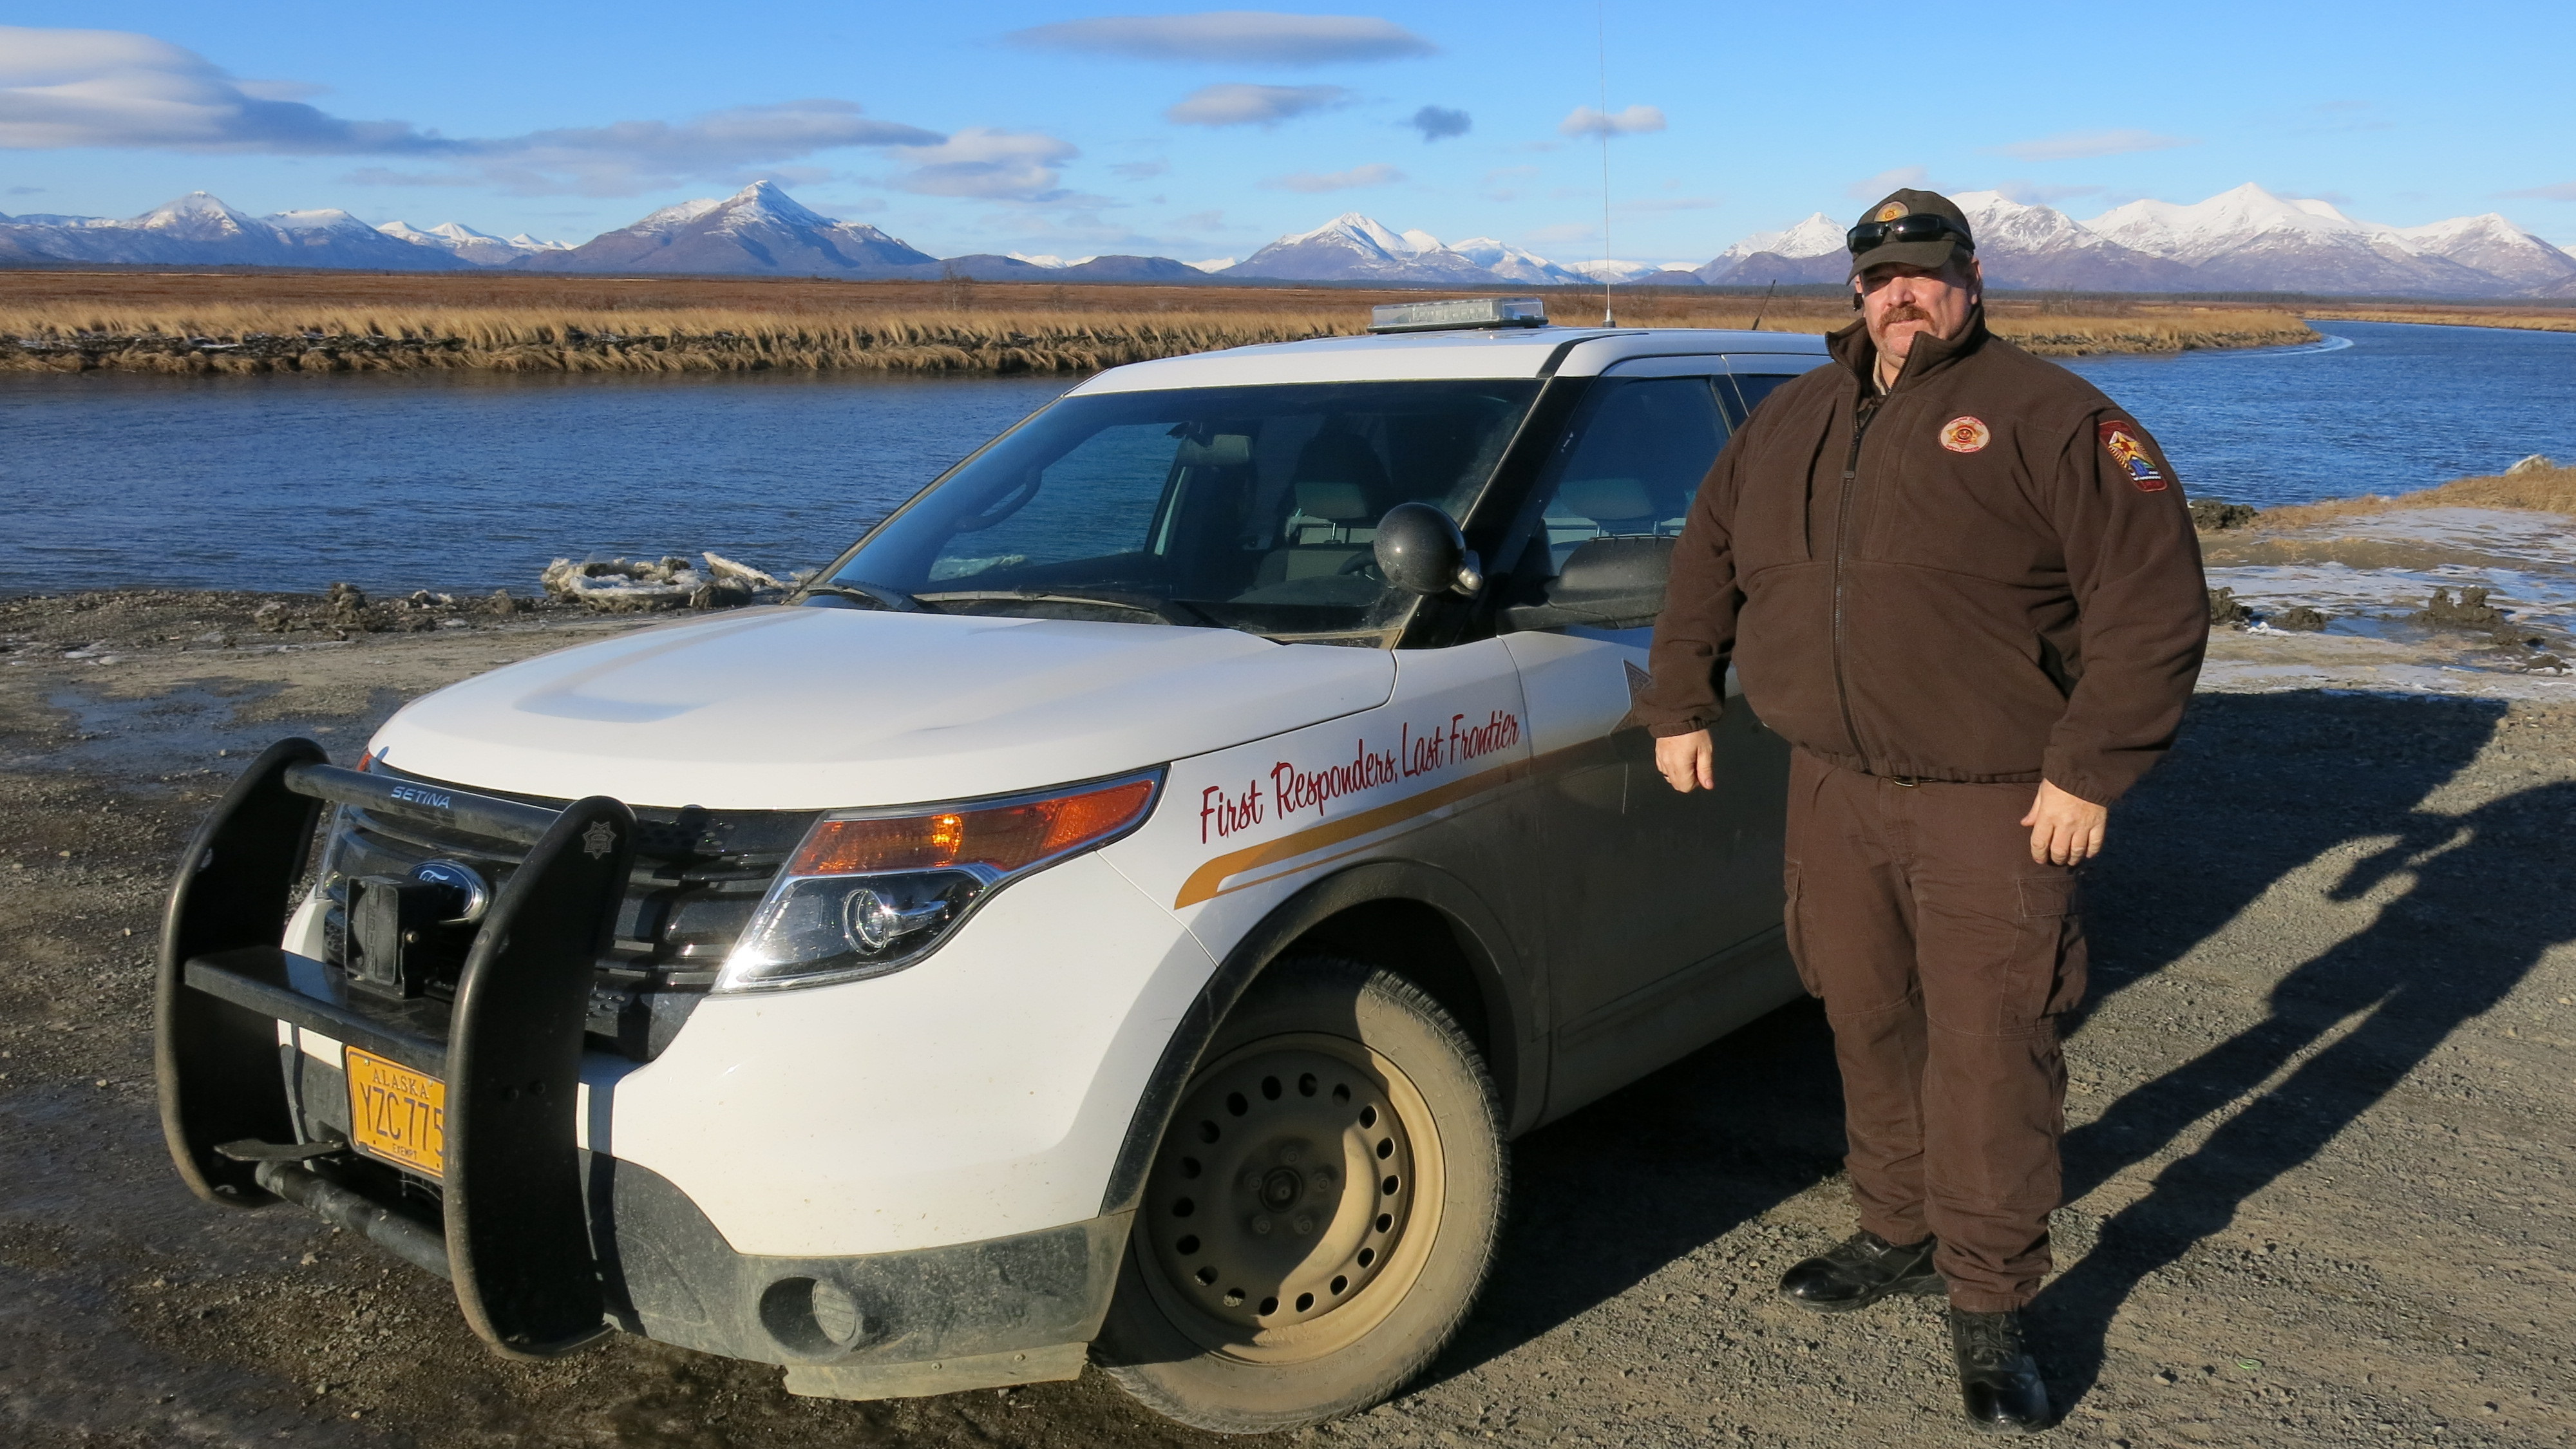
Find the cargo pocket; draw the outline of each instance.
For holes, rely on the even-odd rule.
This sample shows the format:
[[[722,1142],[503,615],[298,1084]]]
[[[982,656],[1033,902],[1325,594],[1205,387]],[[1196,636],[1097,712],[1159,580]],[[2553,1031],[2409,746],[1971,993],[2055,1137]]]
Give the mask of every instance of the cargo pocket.
[[[1801,985],[1812,996],[1822,1000],[1823,994],[1808,962],[1802,918],[1803,902],[1800,863],[1794,859],[1784,859],[1784,937]]]
[[[2086,961],[2081,922],[2080,878],[2074,870],[2017,879],[2016,938],[2004,1005],[2007,1028],[2021,1028],[2074,1009],[2086,990]]]

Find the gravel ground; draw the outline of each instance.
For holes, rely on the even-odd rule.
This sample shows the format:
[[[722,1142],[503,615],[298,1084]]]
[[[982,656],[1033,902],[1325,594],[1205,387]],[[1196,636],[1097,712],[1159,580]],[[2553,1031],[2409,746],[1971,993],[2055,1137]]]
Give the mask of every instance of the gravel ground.
[[[2317,644],[2233,636],[2231,684],[2201,697],[2182,747],[2119,812],[2091,884],[2097,989],[2070,1046],[2069,1204],[2056,1224],[2061,1271],[2032,1312],[2071,1445],[2565,1444],[2576,1437],[2569,1176],[2576,1069],[2576,709],[2564,684],[2538,680],[2487,696],[2343,688],[2262,692],[2264,652]],[[627,1341],[536,1367],[490,1359],[464,1329],[444,1286],[290,1210],[227,1214],[186,1197],[165,1162],[153,1116],[148,1037],[149,952],[171,860],[242,754],[288,732],[312,732],[345,758],[396,703],[441,681],[626,625],[440,605],[427,628],[369,628],[323,601],[284,601],[306,625],[266,630],[254,596],[155,594],[0,604],[0,1102],[0,1440],[31,1445],[743,1446],[1217,1444],[1143,1414],[1101,1379],[871,1406],[790,1398],[772,1371]],[[1491,1291],[1461,1340],[1397,1402],[1295,1439],[1358,1446],[1466,1443],[1850,1445],[1963,1441],[1938,1310],[1916,1301],[1819,1318],[1770,1295],[1778,1270],[1848,1231],[1834,1078],[1820,1014],[1793,1006],[1517,1145],[1514,1219]]]

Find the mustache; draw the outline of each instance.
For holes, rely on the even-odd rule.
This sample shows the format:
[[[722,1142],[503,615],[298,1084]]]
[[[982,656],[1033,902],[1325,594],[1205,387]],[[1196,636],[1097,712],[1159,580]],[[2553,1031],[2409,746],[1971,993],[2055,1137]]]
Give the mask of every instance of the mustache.
[[[1900,304],[1883,315],[1880,324],[1882,328],[1908,321],[1931,323],[1935,320],[1927,311],[1913,304]]]

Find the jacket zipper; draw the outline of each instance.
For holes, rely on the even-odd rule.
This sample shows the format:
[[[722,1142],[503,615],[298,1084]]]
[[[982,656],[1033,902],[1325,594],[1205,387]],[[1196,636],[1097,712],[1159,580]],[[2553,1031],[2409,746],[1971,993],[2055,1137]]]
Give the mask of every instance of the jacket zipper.
[[[1831,636],[1831,653],[1838,705],[1855,757],[1867,758],[1859,738],[1849,699],[1844,660],[1846,571],[1851,531],[1851,515],[1859,461],[1865,433],[1884,399],[1874,393],[1857,399],[1851,442],[1842,479],[1837,522]]]

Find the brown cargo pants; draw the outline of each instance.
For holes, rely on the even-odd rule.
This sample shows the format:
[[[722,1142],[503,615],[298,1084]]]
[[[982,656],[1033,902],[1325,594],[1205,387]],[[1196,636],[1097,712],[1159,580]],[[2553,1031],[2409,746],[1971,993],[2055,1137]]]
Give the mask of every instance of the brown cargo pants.
[[[2034,784],[1903,783],[1834,766],[1794,751],[1786,829],[1787,940],[1806,989],[1824,1000],[1844,1086],[1849,1176],[1860,1225],[1899,1245],[1938,1235],[1935,1263],[1949,1280],[1951,1303],[1968,1312],[1999,1312],[2027,1304],[2051,1266],[2047,1216],[2059,1203],[2065,1077],[2055,1020],[2083,998],[2086,958],[2073,868],[2033,864],[2023,819],[2036,794]]]

